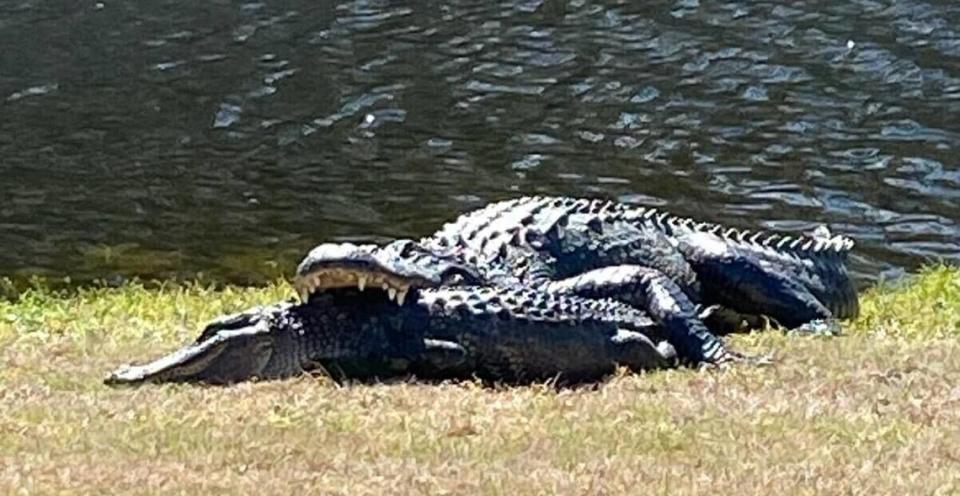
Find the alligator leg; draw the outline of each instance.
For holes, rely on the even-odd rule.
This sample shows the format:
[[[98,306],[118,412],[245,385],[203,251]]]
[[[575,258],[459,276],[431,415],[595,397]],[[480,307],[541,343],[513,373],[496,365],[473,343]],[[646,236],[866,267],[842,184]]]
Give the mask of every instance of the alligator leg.
[[[836,333],[838,328],[832,313],[809,291],[800,283],[787,275],[772,271],[762,266],[760,261],[736,249],[713,235],[706,232],[680,237],[680,248],[698,275],[703,295],[713,303],[717,303],[741,313],[768,316],[782,326],[795,330],[817,333]]]
[[[765,328],[770,323],[769,319],[762,315],[742,314],[722,305],[716,304],[705,306],[701,304],[697,306],[699,310],[698,316],[711,331],[717,335],[725,335],[735,333],[750,332],[748,331]]]
[[[423,340],[424,347],[418,356],[419,360],[414,360],[411,364],[411,371],[418,376],[428,378],[443,378],[466,377],[472,372],[472,368],[468,361],[467,351],[464,347],[453,341],[441,339],[433,339],[427,338]]]
[[[674,365],[677,358],[675,348],[666,341],[655,344],[643,333],[621,329],[609,340],[612,348],[612,355],[618,364],[625,366],[634,371],[648,370],[654,368],[667,368]]]
[[[645,310],[665,329],[667,339],[681,357],[695,363],[719,363],[739,358],[736,354],[727,350],[721,340],[712,334],[699,318],[696,307],[674,281],[660,271],[636,265],[622,265],[591,270],[577,276],[547,283],[546,290],[553,293],[574,295],[590,298],[612,298]]]

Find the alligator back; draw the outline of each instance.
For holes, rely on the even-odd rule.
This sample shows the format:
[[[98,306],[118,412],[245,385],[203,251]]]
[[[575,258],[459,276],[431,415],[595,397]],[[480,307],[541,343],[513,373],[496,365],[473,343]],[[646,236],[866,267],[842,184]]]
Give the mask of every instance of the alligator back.
[[[422,328],[429,338],[454,342],[465,348],[469,363],[466,369],[482,378],[508,382],[559,379],[566,382],[578,382],[597,379],[613,371],[618,363],[626,362],[626,357],[618,346],[617,338],[625,332],[646,336],[644,357],[624,363],[632,368],[657,368],[672,365],[672,357],[664,355],[653,342],[661,340],[662,331],[646,313],[630,306],[609,300],[582,298],[549,294],[533,290],[471,287],[457,288],[425,289],[419,292],[416,304],[430,312],[429,323]]]
[[[838,318],[852,318],[857,316],[859,311],[857,291],[849,275],[846,262],[855,242],[850,238],[840,235],[832,235],[824,225],[810,235],[789,235],[761,230],[738,229],[710,222],[698,222],[693,219],[674,215],[654,208],[632,207],[611,202],[594,202],[587,208],[601,215],[629,220],[636,225],[653,227],[674,238],[695,233],[710,233],[741,253],[754,257],[765,270],[786,274],[798,281]]]
[[[649,221],[674,237],[697,233],[709,233],[718,237],[737,251],[755,259],[765,271],[787,275],[801,284],[838,318],[853,318],[859,314],[858,296],[846,264],[854,243],[853,239],[840,235],[832,236],[824,226],[810,235],[795,236],[756,230],[742,230],[711,223],[702,223],[670,215],[653,217]]]
[[[838,318],[855,318],[859,310],[857,293],[845,264],[855,241],[842,235],[832,235],[823,227],[812,235],[789,235],[761,230],[744,230],[678,216],[655,208],[640,207],[604,200],[538,196],[518,198],[494,203],[461,216],[423,241],[437,247],[460,246],[481,257],[473,263],[491,260],[501,253],[503,245],[530,230],[543,234],[558,233],[562,237],[563,227],[574,214],[587,224],[593,220],[609,225],[625,223],[641,229],[655,229],[673,238],[696,233],[711,233],[735,249],[756,259],[766,270],[787,274],[805,287]]]

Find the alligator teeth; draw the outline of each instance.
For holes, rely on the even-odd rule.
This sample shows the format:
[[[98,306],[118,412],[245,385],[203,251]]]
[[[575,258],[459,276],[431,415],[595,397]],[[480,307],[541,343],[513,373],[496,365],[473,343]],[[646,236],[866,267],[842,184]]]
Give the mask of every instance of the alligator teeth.
[[[314,271],[296,279],[294,283],[296,291],[302,302],[306,303],[315,294],[321,292],[338,288],[356,288],[360,291],[364,291],[367,287],[380,288],[385,292],[391,301],[396,301],[399,305],[403,305],[410,288],[410,283],[402,279],[391,275],[341,269],[328,269]]]

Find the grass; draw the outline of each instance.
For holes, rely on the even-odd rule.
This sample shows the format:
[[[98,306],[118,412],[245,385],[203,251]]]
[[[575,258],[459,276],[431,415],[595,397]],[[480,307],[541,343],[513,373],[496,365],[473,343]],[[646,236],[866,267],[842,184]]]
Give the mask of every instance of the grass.
[[[216,315],[291,296],[281,281],[264,288],[169,286],[149,290],[135,284],[113,289],[84,289],[68,294],[45,289],[27,290],[15,301],[0,305],[0,494],[250,494],[468,494],[960,494],[960,270],[932,266],[908,282],[871,290],[862,297],[862,317],[846,325],[847,334],[839,338],[802,338],[768,332],[734,337],[731,344],[742,351],[775,352],[777,363],[769,367],[737,367],[722,371],[677,370],[643,375],[619,374],[597,387],[557,390],[544,386],[486,388],[472,382],[435,385],[408,383],[341,386],[316,378],[215,387],[168,385],[113,389],[100,385],[101,377],[120,362],[153,357],[192,338],[203,321]]]

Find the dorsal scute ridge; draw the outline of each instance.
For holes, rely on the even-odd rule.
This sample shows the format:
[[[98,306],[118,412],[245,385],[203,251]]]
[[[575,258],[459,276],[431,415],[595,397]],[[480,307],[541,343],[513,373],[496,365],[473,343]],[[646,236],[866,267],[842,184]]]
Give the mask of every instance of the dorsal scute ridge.
[[[812,236],[796,236],[760,230],[741,229],[708,222],[698,222],[691,218],[678,216],[651,208],[644,211],[643,219],[651,220],[659,227],[665,228],[668,234],[673,234],[675,230],[682,229],[713,234],[728,240],[763,248],[785,249],[797,253],[813,253],[818,254],[831,252],[842,254],[850,251],[854,247],[854,242],[851,238],[838,234],[826,239]]]
[[[813,235],[792,235],[758,230],[734,228],[711,222],[703,222],[687,217],[677,216],[658,208],[620,204],[606,199],[579,198],[535,195],[516,198],[490,204],[465,214],[458,219],[444,224],[434,237],[423,239],[433,245],[438,238],[447,238],[451,241],[462,242],[491,227],[491,223],[517,208],[525,210],[531,215],[543,215],[553,209],[558,209],[567,214],[585,214],[594,215],[606,222],[646,222],[670,236],[685,232],[698,232],[709,233],[733,242],[761,249],[777,249],[798,254],[845,254],[853,248],[854,242],[851,238],[833,233],[825,226],[819,227]]]

